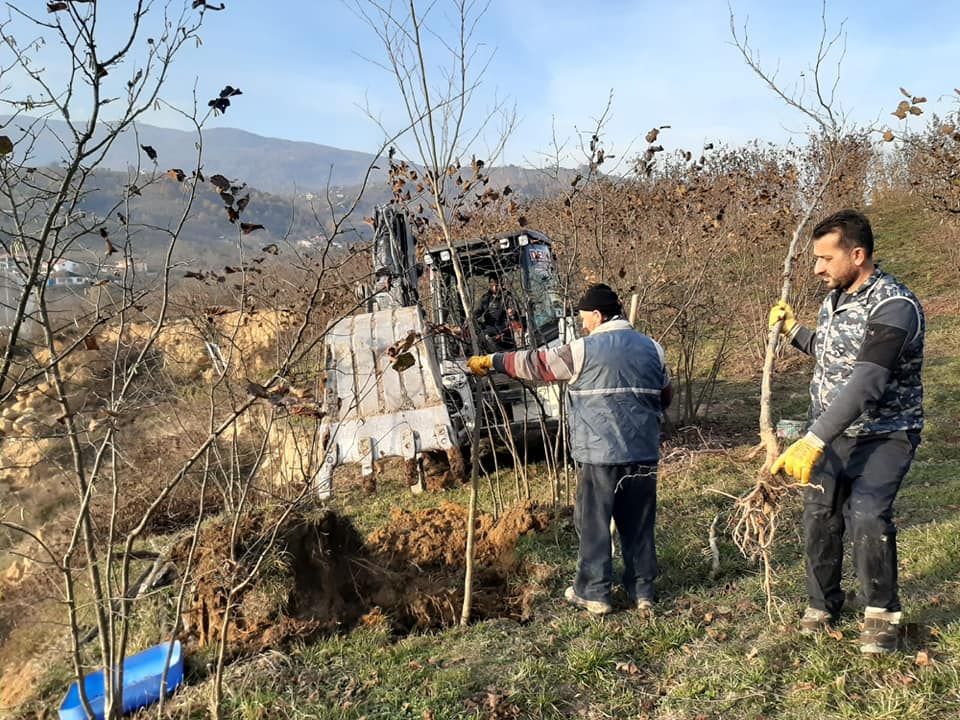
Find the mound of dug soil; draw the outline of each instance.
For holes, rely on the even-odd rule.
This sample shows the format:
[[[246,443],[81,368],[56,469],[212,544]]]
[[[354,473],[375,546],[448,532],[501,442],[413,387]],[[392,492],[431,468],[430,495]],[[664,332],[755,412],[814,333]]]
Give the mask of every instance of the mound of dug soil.
[[[462,568],[466,547],[467,507],[445,501],[439,507],[416,511],[394,509],[386,526],[372,533],[367,541],[372,551],[391,566],[404,566],[412,563],[418,566]],[[479,564],[509,570],[515,562],[512,551],[519,537],[525,533],[543,531],[549,523],[549,514],[531,502],[509,508],[495,523],[491,515],[480,513],[476,530],[476,557]]]
[[[396,633],[407,633],[457,624],[463,599],[463,566],[467,509],[447,502],[439,508],[417,511],[394,511],[387,526],[375,532],[365,542],[350,522],[331,511],[319,517],[290,516],[280,523],[266,515],[249,515],[237,528],[234,552],[230,553],[231,526],[224,522],[211,523],[203,532],[196,554],[192,601],[184,617],[187,635],[202,646],[217,642],[222,632],[224,609],[231,604],[230,653],[240,655],[283,644],[293,638],[346,630],[362,622],[389,622]],[[495,522],[488,514],[479,516],[472,618],[526,617],[532,597],[523,565],[516,559],[514,548],[520,535],[546,529],[550,514],[532,503],[513,508]],[[188,548],[186,544],[174,554],[179,566],[184,568]],[[277,541],[265,556],[263,550],[274,533]]]

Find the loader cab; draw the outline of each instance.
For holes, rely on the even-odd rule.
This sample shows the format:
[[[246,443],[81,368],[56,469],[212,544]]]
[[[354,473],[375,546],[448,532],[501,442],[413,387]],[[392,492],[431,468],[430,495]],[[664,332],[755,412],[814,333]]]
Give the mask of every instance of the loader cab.
[[[423,259],[428,271],[432,304],[432,322],[442,330],[438,349],[441,362],[465,357],[471,353],[470,326],[476,326],[482,353],[531,348],[553,343],[559,336],[559,322],[563,312],[549,237],[541,233],[528,230],[456,243],[453,250],[462,267],[472,318],[466,316],[459,296],[451,249],[442,245],[428,249]]]

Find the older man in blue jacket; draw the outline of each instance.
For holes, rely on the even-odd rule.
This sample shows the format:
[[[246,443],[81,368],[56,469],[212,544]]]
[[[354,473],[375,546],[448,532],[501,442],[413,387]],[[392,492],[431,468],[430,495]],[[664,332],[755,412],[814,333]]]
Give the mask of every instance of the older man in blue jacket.
[[[654,533],[660,420],[671,399],[672,388],[661,345],[633,328],[623,316],[622,306],[615,292],[604,283],[589,287],[577,306],[585,336],[556,348],[472,356],[468,361],[469,370],[481,377],[493,369],[519,379],[544,382],[567,381],[571,455],[581,465],[574,519],[580,538],[578,568],[574,584],[565,590],[565,600],[598,616],[611,612],[612,567],[610,521],[615,519],[624,561],[623,585],[633,604],[640,610],[652,610],[655,597],[653,581],[657,573]]]

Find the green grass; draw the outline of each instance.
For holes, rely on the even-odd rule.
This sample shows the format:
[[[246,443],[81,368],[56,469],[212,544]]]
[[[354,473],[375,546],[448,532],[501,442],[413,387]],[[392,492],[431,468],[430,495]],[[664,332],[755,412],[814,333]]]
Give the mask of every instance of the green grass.
[[[562,514],[546,532],[520,539],[516,553],[529,564],[548,568],[542,580],[549,594],[538,599],[531,621],[492,620],[425,634],[395,637],[383,626],[365,627],[239,663],[227,673],[225,717],[244,718],[661,718],[665,720],[724,718],[815,720],[822,718],[889,718],[925,720],[956,718],[960,712],[960,416],[960,320],[942,314],[930,321],[925,372],[927,423],[924,440],[896,503],[906,637],[903,652],[879,659],[861,657],[858,647],[858,612],[851,610],[842,615],[835,634],[807,638],[796,633],[796,622],[805,603],[798,497],[785,509],[774,554],[778,614],[769,620],[758,567],[739,556],[726,534],[721,539],[722,570],[711,579],[707,532],[714,515],[730,513],[731,500],[711,490],[737,495],[751,485],[759,462],[738,460],[755,440],[758,382],[751,378],[729,378],[720,384],[712,413],[719,421],[703,429],[707,437],[736,441],[729,453],[687,453],[664,466],[659,486],[658,538],[660,606],[654,619],[623,610],[600,620],[568,606],[559,597],[575,571],[576,539],[568,513]],[[420,509],[446,501],[466,503],[467,489],[412,495],[396,472],[382,475],[376,496],[363,495],[357,482],[337,483],[335,509],[350,516],[364,534],[384,524],[393,508]],[[946,291],[935,258],[912,253],[918,227],[905,210],[873,211],[881,258],[923,297]],[[776,377],[774,418],[804,415],[809,368],[803,367]],[[191,656],[190,687],[171,708],[178,717],[203,717],[207,686],[206,657]],[[64,666],[54,663],[41,683],[49,698],[63,688]],[[543,467],[529,468],[539,498],[549,499]],[[513,501],[513,471],[503,470],[499,478],[508,502]],[[479,504],[485,511],[493,508],[485,479]],[[141,637],[151,636],[148,617]]]
[[[308,683],[294,698],[272,694],[270,680],[255,685],[232,706],[241,717],[254,698],[281,717],[414,718],[504,717],[555,718],[575,717],[740,718],[954,718],[960,711],[960,415],[960,322],[944,316],[930,322],[926,373],[928,429],[897,504],[906,637],[902,653],[878,659],[863,657],[858,650],[858,612],[849,609],[841,619],[836,636],[803,637],[795,629],[804,598],[798,499],[784,512],[775,559],[779,617],[768,620],[758,568],[739,556],[728,539],[721,542],[723,567],[719,578],[710,579],[706,532],[715,513],[729,511],[731,501],[707,488],[735,494],[749,486],[756,465],[735,459],[749,447],[749,439],[729,453],[687,457],[664,468],[660,483],[658,534],[662,601],[653,620],[624,610],[599,620],[566,606],[559,598],[575,567],[576,541],[568,517],[540,536],[523,538],[517,552],[528,561],[548,565],[556,571],[547,583],[552,594],[539,601],[532,622],[495,620],[420,636],[393,638],[384,630],[365,629],[293,650],[289,656],[290,672]],[[383,482],[373,499],[348,490],[340,504],[366,531],[383,522],[393,506],[423,507],[441,500],[465,501],[465,490],[416,496]],[[718,391],[718,404],[729,426],[755,427],[756,382],[725,382]],[[804,413],[806,369],[777,378],[778,417]],[[883,227],[886,248],[895,249],[895,232],[906,242],[908,228]],[[504,488],[512,487],[512,474],[503,475]],[[846,577],[846,588],[854,589],[854,578]],[[490,506],[485,492],[480,504]]]
[[[685,466],[665,469],[660,492],[659,548],[663,572],[659,585],[664,599],[654,620],[625,611],[598,620],[568,607],[557,599],[574,568],[575,538],[568,520],[540,536],[524,538],[517,551],[526,559],[555,567],[550,596],[541,600],[530,623],[496,620],[424,635],[393,639],[386,630],[366,628],[291,650],[284,675],[297,678],[297,691],[278,691],[275,678],[255,680],[230,699],[229,712],[238,717],[279,717],[357,718],[564,717],[753,718],[953,718],[960,708],[960,515],[949,505],[960,502],[960,463],[938,434],[960,421],[960,409],[954,401],[932,413],[932,431],[898,502],[905,622],[911,630],[903,653],[877,660],[860,656],[856,612],[845,613],[838,627],[840,636],[802,637],[794,629],[803,604],[802,567],[796,509],[787,513],[776,554],[777,587],[783,619],[768,621],[757,568],[740,558],[728,542],[722,543],[723,573],[711,581],[705,548],[707,529],[714,513],[728,508],[728,501],[704,488],[735,492],[749,482],[751,468],[722,455],[706,455]],[[421,505],[436,495],[416,497],[383,490],[372,502],[355,505],[362,524],[371,524],[393,505]],[[945,366],[936,379],[957,389],[952,366]],[[917,651],[927,652],[931,664],[916,665]],[[442,499],[464,498],[460,492],[443,495]]]
[[[944,260],[945,251],[949,252],[950,248],[943,245],[949,242],[940,218],[909,202],[898,202],[875,207],[868,211],[875,237],[875,256],[884,268],[906,282],[922,301],[941,294],[955,290],[958,268],[951,268]]]

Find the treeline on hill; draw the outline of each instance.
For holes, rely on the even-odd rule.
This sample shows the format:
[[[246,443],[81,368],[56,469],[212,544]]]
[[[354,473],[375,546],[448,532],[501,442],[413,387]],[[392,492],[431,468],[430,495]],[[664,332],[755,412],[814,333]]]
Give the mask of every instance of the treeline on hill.
[[[779,290],[787,240],[826,177],[828,156],[843,159],[812,215],[816,217],[842,207],[868,207],[881,201],[914,204],[943,218],[942,232],[917,240],[934,244],[947,262],[946,272],[958,273],[957,227],[960,222],[960,187],[957,183],[959,136],[952,117],[932,119],[923,129],[902,134],[891,145],[864,131],[852,132],[828,149],[818,137],[784,147],[756,142],[740,147],[708,146],[695,154],[684,150],[664,151],[654,144],[631,160],[628,172],[604,174],[596,153],[577,170],[545,170],[535,187],[513,187],[508,181],[522,180],[494,168],[481,188],[462,194],[448,209],[458,237],[478,237],[525,226],[547,233],[555,242],[563,292],[573,298],[588,282],[607,281],[625,298],[638,293],[640,326],[669,348],[679,392],[675,421],[687,424],[707,415],[717,380],[727,371],[753,373],[759,369],[766,340],[765,311]],[[249,218],[265,226],[249,244],[252,256],[278,238],[290,240],[260,273],[258,295],[294,309],[303,275],[325,263],[329,268],[323,322],[355,307],[354,286],[372,274],[364,215],[391,195],[390,190],[373,186],[348,223],[334,230],[330,218],[318,229],[319,214],[306,203],[250,190]],[[200,189],[178,251],[193,260],[190,267],[215,272],[236,258],[239,228],[229,223],[221,197],[213,186]],[[166,223],[185,188],[171,177],[156,184],[134,201],[143,225]],[[441,242],[425,213],[416,182],[397,183],[394,174],[392,200],[404,206],[422,230],[421,246]],[[819,302],[819,284],[813,276],[809,245],[803,242],[795,274],[795,307],[804,314]],[[180,288],[188,306],[229,301],[230,287],[211,278]],[[98,200],[130,185],[125,173],[99,173],[99,189],[86,203],[91,212],[106,212],[107,206]],[[298,243],[291,238],[314,238],[313,243]],[[877,259],[885,259],[881,242]]]
[[[878,203],[907,203],[940,215],[943,229],[937,235],[916,238],[948,260],[944,271],[958,276],[957,238],[960,233],[960,185],[957,181],[960,140],[952,119],[933,118],[924,130],[903,134],[895,145],[879,142],[867,131],[849,133],[830,148],[814,136],[806,144],[781,147],[757,142],[741,147],[709,147],[697,154],[681,150],[666,152],[654,145],[634,159],[632,171],[622,176],[600,174],[600,163],[589,164],[552,197],[525,201],[510,191],[491,202],[473,202],[453,212],[462,236],[480,236],[519,227],[535,228],[551,236],[560,259],[561,281],[570,299],[588,282],[610,283],[624,298],[639,294],[639,323],[668,348],[680,394],[676,421],[687,424],[703,416],[711,401],[714,386],[723,371],[759,372],[767,336],[766,311],[779,292],[788,239],[826,177],[827,157],[840,158],[826,192],[813,211],[813,219],[843,207],[868,208]],[[795,272],[795,307],[807,315],[820,299],[819,283],[813,276],[808,241],[802,244]],[[882,241],[876,250],[879,262],[885,260]]]

